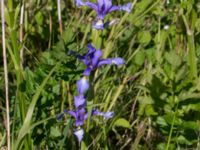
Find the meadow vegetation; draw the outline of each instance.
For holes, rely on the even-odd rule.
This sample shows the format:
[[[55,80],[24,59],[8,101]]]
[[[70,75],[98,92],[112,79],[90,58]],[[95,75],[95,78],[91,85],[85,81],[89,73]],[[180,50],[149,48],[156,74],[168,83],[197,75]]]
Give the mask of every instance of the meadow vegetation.
[[[113,22],[103,30],[95,30],[92,25],[96,17],[95,11],[86,7],[77,7],[74,0],[33,0],[29,1],[21,0],[4,0],[5,7],[3,11],[5,18],[5,44],[7,55],[9,104],[10,138],[6,137],[8,126],[6,120],[6,109],[5,81],[3,60],[5,56],[1,53],[0,79],[0,149],[6,149],[9,138],[12,150],[52,149],[57,150],[69,149],[74,150],[78,149],[85,150],[124,150],[151,150],[200,149],[200,28],[200,2],[196,0],[117,0],[112,3],[116,5],[122,5],[132,1],[133,7],[130,13],[122,11],[116,11],[106,15],[105,20]],[[83,124],[84,135],[80,145],[74,133],[75,127],[75,119],[66,113],[60,121],[55,117],[67,110],[74,110],[74,97],[77,93],[76,82],[83,77],[83,72],[86,68],[85,64],[72,55],[71,51],[83,55],[88,51],[87,46],[90,42],[97,49],[101,49],[103,53],[102,58],[111,58],[120,57],[125,61],[125,65],[114,65],[102,66],[89,77],[91,87],[87,93],[87,111],[91,113]],[[91,114],[92,109],[97,107],[101,112],[114,112],[114,116],[106,120],[100,116],[95,118]],[[3,37],[3,27],[0,31]],[[58,3],[61,7],[59,12]],[[0,43],[3,45],[3,38]]]

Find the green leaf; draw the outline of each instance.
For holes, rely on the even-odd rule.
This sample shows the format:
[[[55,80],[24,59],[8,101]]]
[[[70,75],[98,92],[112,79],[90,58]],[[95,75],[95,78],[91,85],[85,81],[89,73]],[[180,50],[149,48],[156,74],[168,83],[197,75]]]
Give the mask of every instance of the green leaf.
[[[170,51],[170,52],[165,54],[165,57],[168,62],[172,65],[173,69],[176,69],[179,65],[180,67],[181,61],[181,60],[179,56],[177,55],[175,51]]]
[[[140,66],[144,63],[145,57],[145,53],[143,51],[139,51],[135,56],[134,59],[135,63]]]
[[[200,124],[197,123],[193,121],[184,121],[181,125],[183,128],[188,129],[196,130],[200,130]]]
[[[125,128],[130,128],[131,126],[129,122],[125,119],[124,118],[120,118],[118,119],[114,122],[114,126],[117,126]]]
[[[170,114],[164,115],[163,117],[167,123],[171,125],[173,122],[175,126],[176,125],[181,125],[182,121],[180,118],[176,117],[175,118],[174,123],[173,120],[174,114],[172,113]]]
[[[147,105],[145,108],[145,112],[147,116],[154,116],[158,114],[157,111],[156,113],[152,105]]]
[[[38,25],[42,25],[43,23],[44,18],[42,12],[40,11],[39,10],[35,16],[36,21]]]
[[[55,127],[51,127],[50,134],[52,135],[50,136],[57,137],[61,136],[61,132],[56,128]]]
[[[180,136],[176,138],[176,141],[182,144],[184,144],[191,145],[192,143],[183,136],[181,134]]]
[[[164,118],[160,116],[159,116],[156,121],[156,123],[162,126],[168,126],[168,125]]]
[[[140,43],[145,45],[149,44],[149,43],[151,40],[151,35],[149,31],[141,31],[143,32],[139,32],[138,37],[138,39]]]
[[[85,142],[83,140],[81,143],[81,150],[87,150],[88,149]]]

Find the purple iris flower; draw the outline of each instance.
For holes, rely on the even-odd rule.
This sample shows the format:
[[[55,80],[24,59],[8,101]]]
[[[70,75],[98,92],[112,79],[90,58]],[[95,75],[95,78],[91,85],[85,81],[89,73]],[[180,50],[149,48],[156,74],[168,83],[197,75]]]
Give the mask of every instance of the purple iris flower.
[[[85,2],[81,0],[75,0],[76,4],[78,7],[81,6],[87,6],[95,10],[97,14],[97,23],[96,21],[93,25],[94,28],[99,29],[104,29],[104,25],[105,26],[103,22],[104,18],[107,14],[112,12],[114,11],[121,10],[125,11],[129,13],[131,12],[132,4],[133,3],[128,3],[124,5],[120,6],[117,6],[112,4],[112,0],[97,0],[97,3],[93,3],[88,1],[86,2]]]
[[[72,111],[67,111],[67,113],[71,115],[71,116],[75,118],[76,122],[75,125],[78,127],[83,125],[85,121],[88,117],[88,115],[85,108],[86,104],[86,102],[84,96],[85,95],[77,95],[79,96],[75,96],[74,99],[74,104],[76,108],[76,110],[74,111],[70,110]]]
[[[103,65],[107,64],[108,65],[114,64],[118,66],[125,64],[125,62],[122,58],[118,57],[114,58],[101,59],[102,53],[103,52],[99,49],[100,50],[96,50],[91,44],[88,44],[87,47],[88,47],[88,51],[85,55],[85,56],[80,55],[75,53],[76,52],[70,51],[70,54],[77,56],[76,57],[84,62],[86,66],[86,69],[85,69],[83,74],[86,76],[89,76],[91,72],[92,71],[102,66]],[[78,84],[76,85],[79,87],[84,87],[86,86],[78,86]],[[82,93],[83,93],[82,90],[78,90],[79,91]],[[88,85],[86,84],[85,84],[83,85]],[[80,83],[82,83],[81,81]],[[86,88],[82,88],[84,89]],[[83,90],[84,91],[86,90]]]
[[[74,100],[78,102],[75,102],[75,107],[77,107],[76,111],[68,111],[66,110],[62,113],[58,115],[57,114],[57,119],[61,119],[62,116],[63,118],[64,113],[68,113],[69,114],[73,117],[74,117],[76,121],[75,125],[79,128],[74,133],[78,140],[79,144],[80,144],[83,138],[84,132],[84,130],[79,126],[82,126],[87,119],[88,117],[88,113],[87,113],[85,108],[84,107],[85,103],[84,101],[84,97],[80,96],[76,96]],[[103,118],[107,120],[113,117],[114,116],[114,112],[101,112],[97,109],[96,108],[92,110],[91,115],[94,116],[103,116]]]
[[[74,103],[76,110],[74,111],[68,111],[67,113],[71,115],[71,116],[75,118],[76,122],[76,125],[77,127],[83,125],[85,120],[88,118],[88,115],[85,108],[86,104],[86,101],[84,95],[77,95],[79,96],[75,96],[74,99]]]
[[[79,80],[78,80],[76,84],[77,86],[77,88],[79,95],[82,95],[86,93],[89,88],[89,82],[85,76],[83,77]]]
[[[59,120],[63,117],[66,112],[68,114],[75,118],[76,122],[75,125],[78,127],[83,125],[85,121],[88,117],[88,115],[85,108],[86,104],[86,101],[83,95],[77,95],[79,96],[75,96],[74,99],[74,104],[76,109],[75,111],[71,110],[70,111],[64,110],[64,112],[60,114],[59,114],[55,117]]]
[[[131,12],[132,4],[133,3],[128,3],[124,5],[120,6],[117,6],[112,4],[112,0],[97,0],[97,3],[93,3],[88,1],[86,2],[81,1],[83,0],[75,0],[77,6],[87,6],[95,10],[97,14],[97,18],[101,20],[103,20],[105,16],[109,13],[113,12],[114,11],[121,10],[125,11],[129,13]]]
[[[68,115],[69,114],[73,117],[74,117],[76,121],[75,125],[78,127],[83,125],[85,121],[86,119],[87,121],[88,115],[85,109],[86,108],[78,108],[77,110],[73,111],[68,111]]]

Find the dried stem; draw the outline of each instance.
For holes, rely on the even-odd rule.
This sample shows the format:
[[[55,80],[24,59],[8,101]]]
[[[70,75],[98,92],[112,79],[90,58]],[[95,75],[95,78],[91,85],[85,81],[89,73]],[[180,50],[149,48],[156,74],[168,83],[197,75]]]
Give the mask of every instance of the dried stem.
[[[48,46],[48,50],[50,50],[51,46],[52,34],[52,17],[50,12],[49,14],[49,33],[50,33]]]
[[[20,39],[19,37],[21,44],[23,41],[23,25],[24,11],[24,1],[21,7],[20,18]],[[23,56],[24,50],[23,45],[20,50],[20,64],[22,70],[23,68]]]
[[[58,12],[58,16],[59,26],[61,36],[62,34],[63,29],[62,31],[62,25],[61,12],[61,5],[59,4],[61,4],[60,0],[57,0],[57,6]]]
[[[7,61],[6,49],[5,36],[5,25],[4,10],[4,0],[1,0],[1,12],[2,28],[2,40],[3,56],[4,71],[5,85],[5,90],[6,106],[6,121],[7,137],[7,150],[10,150],[10,124],[9,109],[9,100],[8,85],[8,76]]]

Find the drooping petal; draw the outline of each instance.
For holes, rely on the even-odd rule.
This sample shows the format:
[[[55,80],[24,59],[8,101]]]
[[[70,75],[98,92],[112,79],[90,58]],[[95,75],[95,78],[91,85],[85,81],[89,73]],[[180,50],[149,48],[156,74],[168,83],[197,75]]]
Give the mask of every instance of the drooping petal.
[[[131,12],[132,7],[132,3],[128,3],[120,7],[120,9],[125,11],[129,13]]]
[[[98,109],[94,108],[96,109],[92,109],[92,111],[91,115],[94,116],[99,115],[101,113]]]
[[[92,58],[91,57],[92,61],[92,64],[93,68],[96,68],[100,59],[102,55],[102,51],[101,50],[97,50],[94,54]]]
[[[106,64],[108,65],[112,64],[112,60],[109,58],[107,59],[103,59],[99,61],[98,66],[99,67]]]
[[[97,12],[98,11],[98,7],[96,3],[89,2],[85,2],[85,5],[93,9]]]
[[[88,76],[89,76],[92,70],[90,67],[88,67],[84,70],[83,75]]]
[[[78,140],[79,144],[79,146],[83,138],[84,132],[84,130],[82,128],[78,130],[74,132],[74,133]]]
[[[87,61],[85,57],[81,55],[76,52],[70,50],[68,53],[68,55],[72,55],[84,62],[86,65],[87,63]]]
[[[75,2],[78,7],[83,6],[85,6],[85,2],[84,2],[81,0],[75,0]]]
[[[109,11],[109,13],[114,11],[121,10],[121,7],[120,6],[112,5],[113,6],[109,9],[108,13]]]
[[[116,65],[118,66],[121,65],[125,64],[125,63],[124,59],[120,58],[121,57],[117,57],[115,58],[111,58],[111,62]]]
[[[72,110],[68,111],[68,114],[75,118],[76,120],[77,116],[77,115],[75,111],[70,111]]]
[[[87,91],[89,88],[89,82],[86,78],[85,76],[83,77],[79,80],[77,82],[77,87],[78,93],[82,95],[87,92]]]
[[[86,105],[86,101],[85,100],[84,95],[77,95],[79,96],[74,96],[74,104],[76,108],[78,108],[82,106],[85,106]]]
[[[103,113],[104,120],[105,118],[106,120],[112,118],[113,118],[114,114],[114,112],[105,112],[107,113]]]
[[[111,58],[103,59],[99,61],[98,66],[99,67],[106,64],[109,65],[114,64],[118,66],[125,64],[125,62],[122,58],[118,57],[114,58]]]
[[[114,112],[105,112],[107,113],[101,112],[97,109],[93,109],[92,112],[92,116],[101,116],[105,117],[103,118],[107,120],[113,117],[114,116]]]

